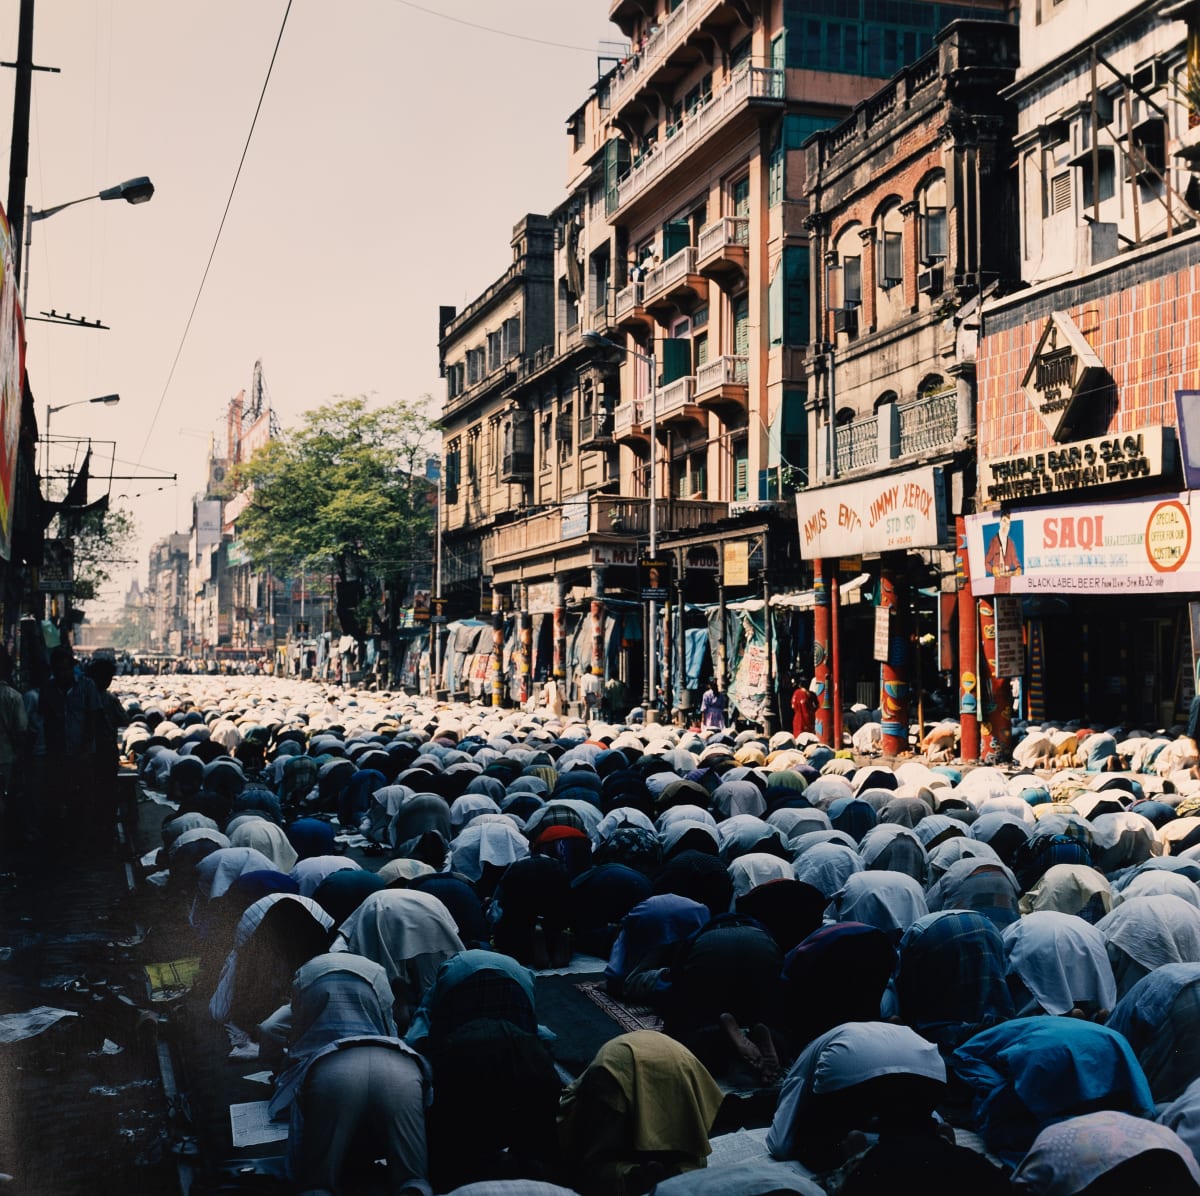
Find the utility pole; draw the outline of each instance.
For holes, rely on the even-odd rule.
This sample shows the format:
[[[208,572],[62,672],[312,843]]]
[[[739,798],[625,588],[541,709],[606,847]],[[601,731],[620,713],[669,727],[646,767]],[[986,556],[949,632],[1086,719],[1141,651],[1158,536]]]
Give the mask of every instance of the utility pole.
[[[7,209],[16,276],[19,282],[24,266],[22,259],[22,237],[26,198],[26,181],[28,165],[28,141],[30,114],[34,12],[34,0],[21,0],[19,16],[18,47],[14,100]]]

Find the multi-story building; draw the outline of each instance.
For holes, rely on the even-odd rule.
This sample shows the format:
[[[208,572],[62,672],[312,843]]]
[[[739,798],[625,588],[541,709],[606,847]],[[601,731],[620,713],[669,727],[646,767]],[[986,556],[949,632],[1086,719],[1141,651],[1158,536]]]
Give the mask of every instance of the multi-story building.
[[[1197,176],[1200,112],[1196,68],[1200,31],[1194,4],[1042,2],[1021,9],[1022,64],[1008,95],[1016,107],[1021,263],[1028,288],[984,304],[978,355],[979,512],[967,526],[972,586],[1015,628],[993,672],[1002,729],[1010,678],[1021,678],[1020,710],[1031,717],[1084,718],[1096,727],[1125,721],[1152,729],[1180,719],[1195,688],[1196,622],[1188,619],[1200,578],[1191,496],[1200,430],[1193,422],[1200,379],[1200,186]]]
[[[253,497],[248,487],[235,492],[227,485],[223,513],[223,533],[228,539],[227,562],[231,572],[230,582],[231,598],[229,649],[240,656],[274,656],[278,607],[283,604],[286,588],[267,570],[255,567],[243,551],[238,534],[238,519]],[[242,390],[229,402],[226,418],[226,459],[232,477],[238,467],[247,463],[257,450],[266,445],[277,429],[273,412],[266,394],[261,362],[256,362],[249,399]]]
[[[826,600],[837,586],[840,561],[850,559],[878,588],[889,625],[887,653],[874,643],[869,608],[849,612],[835,644],[827,600],[816,617],[818,731],[839,739],[837,715],[846,696],[881,708],[885,751],[905,751],[909,736],[909,686],[936,678],[939,663],[931,650],[923,668],[913,620],[935,631],[940,618],[939,588],[954,590],[955,518],[974,509],[976,344],[980,295],[1014,287],[1017,271],[1012,153],[1013,108],[999,93],[1015,78],[1018,29],[995,22],[957,21],[938,34],[937,44],[831,130],[816,133],[806,145],[813,311],[813,349],[806,362],[810,485],[797,498],[802,554],[814,564]]]
[[[982,7],[944,4],[814,4],[776,0],[610,0],[610,13],[632,48],[569,119],[568,196],[548,221],[547,329],[539,341],[525,332],[517,368],[505,368],[504,307],[530,295],[518,252],[511,270],[461,314],[444,308],[439,346],[448,386],[445,414],[447,588],[483,577],[527,615],[570,608],[572,596],[590,603],[591,668],[619,674],[635,698],[645,687],[643,585],[636,566],[652,540],[674,566],[673,606],[714,602],[723,621],[726,605],[804,586],[790,491],[807,481],[810,457],[803,360],[809,333],[810,262],[802,142],[817,129],[837,123],[883,79],[928,48],[941,25]],[[733,679],[733,696],[742,714],[769,713],[776,644],[762,635],[756,653],[740,653],[748,669],[719,655],[710,667]],[[528,476],[505,474],[505,426],[530,462]],[[677,618],[663,664],[684,640]],[[679,667],[667,699],[682,701]],[[488,337],[499,336],[494,370]],[[461,472],[473,462],[489,479]]]
[[[186,533],[173,533],[155,542],[150,551],[147,594],[151,609],[150,628],[150,647],[154,652],[179,654],[186,640],[190,604],[188,599],[189,537]]]

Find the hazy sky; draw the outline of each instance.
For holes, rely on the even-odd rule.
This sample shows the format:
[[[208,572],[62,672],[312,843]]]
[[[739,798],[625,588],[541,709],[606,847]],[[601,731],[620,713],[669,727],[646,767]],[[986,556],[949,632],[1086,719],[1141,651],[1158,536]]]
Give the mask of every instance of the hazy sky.
[[[52,417],[51,436],[88,436],[116,442],[117,474],[178,473],[179,482],[116,481],[111,493],[132,511],[140,528],[138,555],[93,614],[117,601],[134,575],[146,580],[146,549],[156,538],[189,526],[191,497],[204,483],[208,436],[221,434],[228,400],[251,383],[254,362],[262,359],[268,393],[283,425],[336,395],[373,394],[380,402],[443,394],[436,354],[438,304],[464,305],[508,267],[512,227],[525,211],[547,212],[564,196],[567,153],[566,120],[597,78],[597,58],[620,34],[607,20],[608,0],[292,0],[222,0],[41,0],[36,9],[34,62],[62,73],[34,72],[27,201],[39,211],[144,173],[157,187],[149,204],[91,201],[34,224],[29,262],[29,313],[54,309],[108,324],[111,332],[28,323],[27,367],[41,423],[47,407],[118,391],[119,407],[79,406]],[[282,26],[282,40],[242,170],[202,293],[200,288]],[[18,2],[3,0],[0,59],[16,58]],[[0,84],[0,119],[10,132],[14,71]],[[70,446],[55,446],[55,464],[70,462]]]

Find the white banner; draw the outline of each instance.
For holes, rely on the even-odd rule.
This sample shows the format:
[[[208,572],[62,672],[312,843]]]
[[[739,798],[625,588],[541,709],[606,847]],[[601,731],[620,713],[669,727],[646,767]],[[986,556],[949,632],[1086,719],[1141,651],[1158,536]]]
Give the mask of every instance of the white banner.
[[[1105,594],[1200,590],[1200,549],[1196,548],[1189,493],[1163,495],[1157,499],[1047,508],[1033,508],[968,516],[967,537],[973,591],[978,595],[1045,592]]]
[[[935,547],[948,542],[942,470],[932,466],[912,471],[885,475],[849,483],[819,487],[796,494],[801,554],[804,559],[834,558],[876,552]]]

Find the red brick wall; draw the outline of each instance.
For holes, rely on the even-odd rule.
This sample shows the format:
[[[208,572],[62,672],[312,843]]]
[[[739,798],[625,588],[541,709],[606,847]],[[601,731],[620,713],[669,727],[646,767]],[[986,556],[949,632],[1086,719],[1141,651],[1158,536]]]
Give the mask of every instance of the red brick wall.
[[[1200,263],[1117,289],[1092,301],[1061,306],[1081,330],[1112,376],[1118,397],[1116,414],[1108,431],[1123,432],[1142,427],[1175,424],[1175,389],[1200,389]],[[1048,316],[1043,314],[996,333],[984,333],[977,356],[978,402],[977,423],[979,454],[984,458],[1004,457],[1050,447],[1053,443],[1049,431],[1022,391],[1021,383]]]

